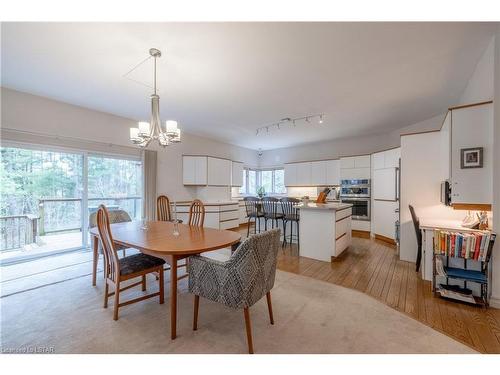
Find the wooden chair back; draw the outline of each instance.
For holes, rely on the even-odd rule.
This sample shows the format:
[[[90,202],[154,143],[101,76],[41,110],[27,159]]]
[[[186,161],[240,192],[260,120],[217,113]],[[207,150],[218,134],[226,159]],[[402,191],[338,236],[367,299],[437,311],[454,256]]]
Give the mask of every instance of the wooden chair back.
[[[160,195],[157,199],[157,220],[160,221],[172,221],[171,217],[170,202],[168,197],[164,195]]]
[[[246,211],[248,217],[256,217],[258,212],[258,204],[260,201],[260,199],[256,197],[245,197],[244,199]]]
[[[201,200],[195,199],[190,206],[189,217],[188,225],[192,226],[196,226],[203,227],[204,223],[205,213],[205,208],[203,203]]]
[[[107,208],[101,204],[98,209],[97,214],[97,226],[102,247],[104,256],[104,269],[105,277],[110,279],[116,282],[120,275],[119,259],[115,249],[110,227],[110,222]]]
[[[280,200],[274,197],[263,197],[261,201],[262,202],[262,206],[263,212],[266,217],[272,217],[276,215],[277,213],[277,209],[279,201]]]

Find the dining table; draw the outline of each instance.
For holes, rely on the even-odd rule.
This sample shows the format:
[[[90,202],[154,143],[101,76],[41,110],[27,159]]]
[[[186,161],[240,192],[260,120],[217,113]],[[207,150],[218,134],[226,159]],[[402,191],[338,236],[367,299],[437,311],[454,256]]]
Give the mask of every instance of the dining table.
[[[136,249],[145,254],[164,259],[170,265],[170,317],[171,339],[176,339],[177,303],[178,261],[195,255],[214,250],[230,247],[233,252],[241,241],[241,235],[234,231],[187,225],[166,221],[134,221],[111,224],[110,226],[114,244]],[[93,238],[93,270],[92,285],[96,285],[97,266],[99,254],[99,238],[98,227],[90,228],[90,233]]]

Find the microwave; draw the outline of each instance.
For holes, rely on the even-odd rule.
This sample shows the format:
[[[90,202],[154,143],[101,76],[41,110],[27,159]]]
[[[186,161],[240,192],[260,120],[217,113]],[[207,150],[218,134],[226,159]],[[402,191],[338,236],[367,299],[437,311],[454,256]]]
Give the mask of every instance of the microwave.
[[[451,186],[450,182],[447,180],[441,183],[440,199],[441,203],[447,206],[451,206]]]

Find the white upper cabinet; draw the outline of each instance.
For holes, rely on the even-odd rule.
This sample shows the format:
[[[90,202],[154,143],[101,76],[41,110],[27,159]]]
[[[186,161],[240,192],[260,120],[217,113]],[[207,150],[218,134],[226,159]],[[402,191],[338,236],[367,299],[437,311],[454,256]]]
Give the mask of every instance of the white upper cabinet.
[[[372,154],[372,158],[373,168],[375,170],[387,168],[395,168],[399,167],[399,162],[401,151],[400,147]]]
[[[448,111],[442,126],[440,134],[441,140],[440,164],[441,170],[442,180],[447,180],[451,178],[451,116],[452,118],[451,111]]]
[[[234,162],[233,160],[232,165],[232,166],[231,186],[242,186],[243,184],[243,172],[244,168],[243,163],[239,162]]]
[[[316,161],[310,163],[311,165],[311,184],[314,186],[322,186],[326,185],[327,181],[327,162],[325,161]]]
[[[297,164],[285,164],[284,171],[284,182],[285,186],[297,186]]]
[[[311,178],[311,163],[309,162],[306,162],[302,163],[298,163],[296,164],[297,168],[297,179],[296,181],[298,186],[310,186],[312,185]]]
[[[360,155],[362,156],[357,156],[353,157],[354,159],[354,168],[370,168],[371,162],[371,155]]]
[[[377,152],[379,153],[374,153],[372,156],[373,170],[382,169],[385,167],[385,153],[383,152]]]
[[[373,179],[372,183],[373,189],[373,198],[376,200],[380,200],[397,201],[398,187],[396,168],[392,167],[390,168],[376,169],[373,173]]]
[[[208,171],[207,176],[208,185],[213,186],[231,186],[231,178],[232,170],[231,161],[226,159],[221,159],[212,157],[208,157]]]
[[[329,160],[325,162],[326,164],[326,185],[329,186],[336,185],[340,185],[340,161],[338,160]]]
[[[183,156],[183,185],[207,185],[207,156]]]
[[[492,104],[482,105],[452,110],[451,125],[451,158],[452,204],[492,204],[492,198],[493,144],[493,111]],[[482,167],[476,168],[462,168],[461,163],[461,154],[463,149],[479,148],[483,147],[483,163]]]
[[[363,155],[359,156],[347,157],[340,159],[340,179],[370,179],[371,171],[370,164],[371,166],[371,155]]]

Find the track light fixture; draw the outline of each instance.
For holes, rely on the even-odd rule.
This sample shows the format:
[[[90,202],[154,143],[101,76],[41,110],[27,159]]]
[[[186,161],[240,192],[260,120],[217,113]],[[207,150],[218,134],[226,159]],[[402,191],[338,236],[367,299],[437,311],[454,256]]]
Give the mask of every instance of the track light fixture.
[[[260,134],[265,130],[266,135],[269,132],[274,129],[281,130],[285,124],[287,125],[296,127],[300,121],[306,122],[308,124],[312,124],[311,120],[317,118],[318,120],[318,124],[323,124],[324,114],[312,114],[314,115],[309,115],[301,117],[293,118],[287,117],[283,118],[277,122],[269,125],[265,125],[260,127],[256,129],[256,137]]]

